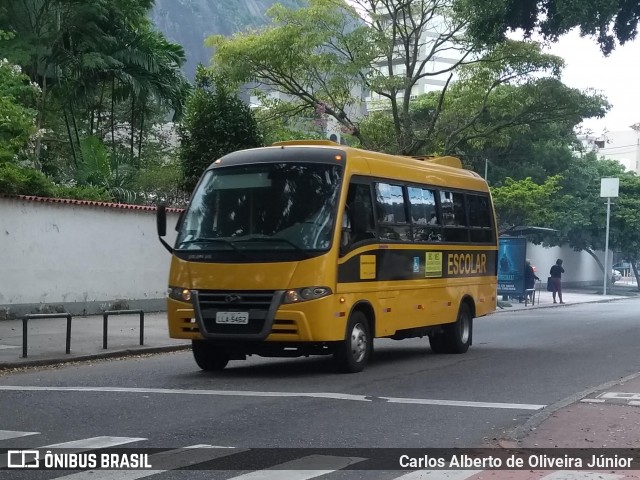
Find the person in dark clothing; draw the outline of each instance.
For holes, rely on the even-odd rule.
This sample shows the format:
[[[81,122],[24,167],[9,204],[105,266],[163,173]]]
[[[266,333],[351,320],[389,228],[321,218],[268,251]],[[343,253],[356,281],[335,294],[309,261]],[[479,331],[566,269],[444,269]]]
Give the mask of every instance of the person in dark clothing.
[[[566,272],[562,266],[563,262],[561,259],[558,259],[555,265],[551,267],[550,272],[553,296],[553,304],[558,303],[556,300],[556,293],[558,294],[559,302],[560,304],[564,304],[562,296],[561,275]]]
[[[532,267],[531,262],[528,258],[525,263],[525,273],[524,277],[525,283],[525,290],[531,290],[535,288],[535,281],[540,280],[535,273],[533,266]],[[526,292],[526,294],[529,298],[529,301],[533,302],[533,292]]]

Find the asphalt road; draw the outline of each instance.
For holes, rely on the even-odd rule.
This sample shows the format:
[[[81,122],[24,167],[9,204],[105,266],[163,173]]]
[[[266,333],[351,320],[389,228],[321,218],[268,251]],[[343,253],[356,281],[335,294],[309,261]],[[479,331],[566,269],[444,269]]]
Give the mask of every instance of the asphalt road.
[[[404,448],[475,447],[492,445],[543,408],[597,386],[640,371],[640,298],[607,303],[571,305],[555,308],[497,314],[474,321],[474,346],[464,355],[433,355],[426,339],[376,341],[375,360],[362,374],[335,374],[329,357],[294,359],[265,359],[253,357],[246,361],[233,362],[221,373],[199,372],[189,352],[104,361],[6,374],[0,377],[0,448],[37,448],[61,444],[68,448],[86,449],[86,438],[101,446],[181,448],[198,444],[251,449],[277,447],[300,448]],[[56,478],[62,475],[58,472],[11,472],[12,478]],[[191,478],[214,478],[201,472]],[[226,449],[215,449],[217,456]]]

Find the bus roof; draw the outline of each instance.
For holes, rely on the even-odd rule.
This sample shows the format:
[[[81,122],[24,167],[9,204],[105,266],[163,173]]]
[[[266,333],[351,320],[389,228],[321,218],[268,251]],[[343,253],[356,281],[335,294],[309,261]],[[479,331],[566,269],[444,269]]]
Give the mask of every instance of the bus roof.
[[[393,178],[405,181],[414,181],[418,183],[429,183],[461,188],[469,188],[480,191],[488,191],[488,186],[482,177],[475,172],[463,168],[461,162],[458,158],[450,156],[429,156],[415,157],[387,154],[350,147],[328,140],[292,140],[273,143],[273,146],[234,152],[227,157],[234,163],[245,163],[245,153],[262,151],[271,153],[270,158],[275,149],[302,148],[308,148],[318,152],[330,150],[345,152],[351,173],[376,177]],[[220,160],[213,163],[210,168],[219,164]]]
[[[463,181],[465,187],[488,192],[488,186],[482,177],[477,173],[463,168],[462,163],[459,158],[451,156],[410,156],[394,155],[360,149],[339,144],[330,140],[293,140],[273,143],[273,147],[303,147],[339,149],[344,151],[351,162],[356,156],[366,160],[373,176],[390,176],[409,180],[413,179],[417,182],[425,179],[418,179],[419,172],[423,172],[431,177],[436,176],[440,181],[433,182],[433,178],[427,183],[435,183],[441,185],[447,185],[452,182],[457,183],[454,178]]]

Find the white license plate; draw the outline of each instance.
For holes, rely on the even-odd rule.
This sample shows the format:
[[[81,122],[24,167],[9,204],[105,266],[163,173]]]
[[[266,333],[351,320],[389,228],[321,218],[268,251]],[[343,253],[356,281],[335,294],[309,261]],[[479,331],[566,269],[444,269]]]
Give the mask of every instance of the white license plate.
[[[249,320],[249,312],[216,312],[216,324],[248,324]]]

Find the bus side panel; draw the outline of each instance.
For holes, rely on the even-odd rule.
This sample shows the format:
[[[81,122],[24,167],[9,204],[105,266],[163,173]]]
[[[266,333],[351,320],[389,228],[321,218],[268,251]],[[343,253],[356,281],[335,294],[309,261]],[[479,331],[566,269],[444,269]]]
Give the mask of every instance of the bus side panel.
[[[495,246],[455,248],[447,245],[438,250],[432,248],[427,250],[418,246],[390,245],[374,245],[356,250],[339,263],[337,292],[348,297],[350,303],[365,300],[371,303],[376,314],[376,336],[389,336],[400,330],[450,323],[456,320],[461,300],[466,296],[471,297],[476,316],[483,316],[495,310],[496,305]]]

